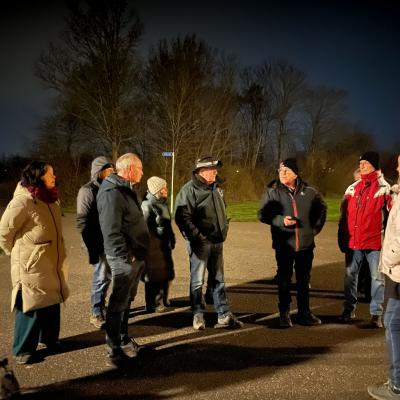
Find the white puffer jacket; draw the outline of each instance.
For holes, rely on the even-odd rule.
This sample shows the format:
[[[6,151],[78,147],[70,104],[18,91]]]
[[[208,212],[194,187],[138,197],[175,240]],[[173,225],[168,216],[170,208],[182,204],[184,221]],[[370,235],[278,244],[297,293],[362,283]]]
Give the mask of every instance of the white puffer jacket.
[[[400,283],[400,185],[395,185],[392,187],[393,195],[393,204],[389,216],[385,232],[385,236],[381,254],[380,271],[387,275],[388,275],[391,280]]]
[[[0,245],[7,255],[11,255],[11,268],[12,290],[11,307],[13,311],[18,290],[22,291],[23,312],[42,308],[64,302],[68,296],[68,288],[66,282],[66,276],[65,251],[61,227],[61,214],[58,202],[49,204],[33,198],[27,189],[18,184],[13,197],[6,209],[0,221]]]

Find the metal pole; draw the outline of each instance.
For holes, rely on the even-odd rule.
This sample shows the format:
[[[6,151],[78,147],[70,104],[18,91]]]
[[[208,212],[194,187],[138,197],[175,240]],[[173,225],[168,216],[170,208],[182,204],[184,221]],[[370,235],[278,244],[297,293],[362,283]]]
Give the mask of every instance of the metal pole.
[[[171,216],[173,215],[174,203],[174,172],[175,158],[175,154],[173,150],[172,152],[172,156],[171,181],[171,195],[170,208]]]

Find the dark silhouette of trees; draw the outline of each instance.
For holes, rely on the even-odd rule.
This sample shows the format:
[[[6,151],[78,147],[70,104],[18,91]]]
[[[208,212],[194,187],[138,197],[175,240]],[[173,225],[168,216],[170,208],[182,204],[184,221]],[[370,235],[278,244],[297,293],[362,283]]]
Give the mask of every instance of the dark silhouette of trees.
[[[66,28],[57,44],[51,43],[36,65],[36,74],[46,87],[53,90],[57,93],[60,105],[64,106],[60,111],[61,115],[76,119],[80,127],[81,136],[96,148],[100,148],[116,159],[120,150],[135,134],[136,103],[138,95],[138,79],[140,70],[136,55],[136,50],[142,31],[142,25],[135,12],[128,7],[127,1],[87,0],[83,2],[77,1],[68,1],[69,11]]]

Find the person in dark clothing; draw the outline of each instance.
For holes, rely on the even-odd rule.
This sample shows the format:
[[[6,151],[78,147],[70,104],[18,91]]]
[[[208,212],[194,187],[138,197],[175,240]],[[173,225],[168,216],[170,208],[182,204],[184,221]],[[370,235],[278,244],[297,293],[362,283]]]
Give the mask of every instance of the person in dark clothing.
[[[214,328],[241,328],[244,324],[236,318],[230,310],[226,294],[223,266],[223,243],[226,238],[228,230],[228,224],[223,196],[223,192],[216,182],[217,176],[217,168],[223,164],[214,158],[210,157],[204,157],[197,160],[193,173],[192,179],[183,186],[177,196],[176,203],[175,221],[187,242],[187,248],[190,260],[190,295],[191,307],[193,314],[193,328],[197,330],[205,329],[203,296],[202,289],[204,282],[205,271],[208,270],[208,289],[212,292],[214,306],[218,316],[218,321]]]
[[[89,258],[89,262],[93,268],[93,275],[91,293],[91,310],[90,323],[94,326],[99,329],[103,328],[105,321],[105,302],[108,288],[111,281],[111,272],[104,253],[103,239],[100,226],[96,198],[101,182],[114,171],[113,163],[103,155],[94,159],[91,166],[91,180],[80,188],[77,197],[77,226],[88,252]]]
[[[135,184],[139,183],[143,175],[142,163],[138,156],[131,153],[127,153],[119,158],[116,163],[116,174],[111,174],[103,181],[97,196],[97,202],[101,229],[104,241],[104,249],[112,274],[112,289],[106,315],[106,324],[107,364],[111,366],[119,366],[124,363],[130,358],[137,356],[139,347],[135,340],[128,336],[128,324],[130,304],[135,298],[137,288],[144,266],[144,261],[148,245],[149,235],[146,223],[143,216],[140,199],[134,188]]]
[[[385,277],[385,298],[387,304],[384,316],[384,323],[387,349],[390,367],[389,370],[389,380],[384,383],[368,387],[368,392],[374,399],[400,399],[400,239],[400,155],[398,159],[397,171],[399,175],[398,183],[392,187],[393,204],[389,214],[382,248],[379,271],[383,273]]]
[[[296,279],[298,314],[297,320],[299,324],[310,326],[321,324],[321,320],[311,312],[309,302],[309,287],[313,256],[313,250],[315,246],[314,237],[322,230],[326,217],[326,205],[320,193],[301,179],[298,175],[297,159],[289,158],[281,162],[278,171],[280,179],[272,182],[268,188],[259,213],[259,221],[271,225],[271,231],[273,244],[276,254],[278,282],[280,321],[280,326],[287,329],[293,325],[289,313],[291,300],[290,291],[291,280],[294,268],[296,275]]]
[[[148,251],[145,260],[145,268],[143,276],[145,284],[145,289],[146,311],[151,312],[163,312],[167,310],[169,285],[174,277],[174,268],[172,256],[172,251],[175,247],[175,236],[171,224],[171,217],[168,207],[167,198],[168,194],[167,183],[164,179],[154,176],[147,180],[148,191],[146,195],[146,199],[142,202],[142,210],[149,230],[150,236]]]

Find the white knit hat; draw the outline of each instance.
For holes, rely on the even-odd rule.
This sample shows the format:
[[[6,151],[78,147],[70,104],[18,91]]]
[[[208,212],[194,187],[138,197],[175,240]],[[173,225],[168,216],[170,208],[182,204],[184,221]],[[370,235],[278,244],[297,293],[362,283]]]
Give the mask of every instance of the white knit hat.
[[[148,191],[153,195],[156,195],[162,188],[167,186],[167,184],[166,180],[156,176],[153,176],[147,180]]]

